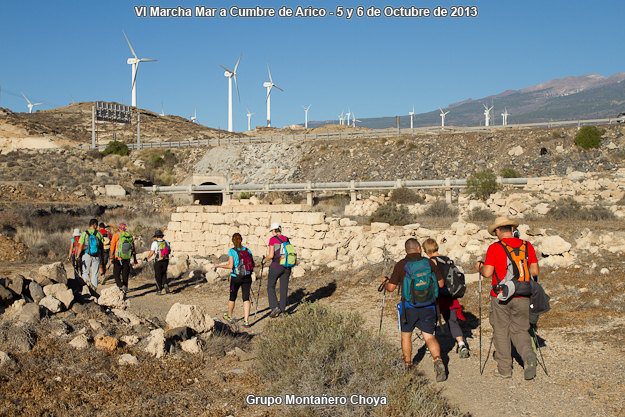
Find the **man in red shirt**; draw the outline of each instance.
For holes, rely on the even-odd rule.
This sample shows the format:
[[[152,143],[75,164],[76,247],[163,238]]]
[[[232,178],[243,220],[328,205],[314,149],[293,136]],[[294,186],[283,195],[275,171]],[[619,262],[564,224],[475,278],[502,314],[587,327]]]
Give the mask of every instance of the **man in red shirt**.
[[[529,287],[529,280],[538,276],[539,270],[537,259],[534,248],[529,242],[513,237],[513,232],[519,223],[506,217],[498,217],[488,229],[490,234],[497,237],[499,241],[490,245],[487,251],[485,262],[476,262],[476,269],[486,278],[492,277],[490,322],[493,328],[493,341],[496,353],[494,357],[497,364],[494,375],[511,379],[512,373],[511,340],[524,362],[524,376],[527,381],[535,378],[537,359],[531,345],[529,330],[529,293],[523,290]]]

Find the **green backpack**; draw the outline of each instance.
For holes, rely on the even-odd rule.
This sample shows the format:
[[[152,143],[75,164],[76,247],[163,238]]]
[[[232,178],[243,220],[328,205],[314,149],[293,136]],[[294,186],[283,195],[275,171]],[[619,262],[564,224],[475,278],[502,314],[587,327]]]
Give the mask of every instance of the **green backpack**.
[[[405,274],[402,285],[402,301],[408,302],[415,307],[421,307],[433,304],[438,296],[438,284],[434,274],[430,266],[428,259],[424,258],[418,261],[407,262],[404,268]]]
[[[127,232],[120,233],[117,249],[117,257],[123,260],[130,259],[133,254],[133,246],[134,240],[131,234]]]

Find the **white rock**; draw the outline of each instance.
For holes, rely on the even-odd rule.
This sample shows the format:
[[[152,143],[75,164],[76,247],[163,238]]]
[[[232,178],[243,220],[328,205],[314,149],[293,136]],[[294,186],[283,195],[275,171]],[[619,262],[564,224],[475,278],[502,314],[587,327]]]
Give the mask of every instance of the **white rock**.
[[[139,337],[135,335],[125,335],[120,338],[121,341],[127,345],[130,346],[136,345],[139,341]]]
[[[74,299],[73,293],[65,284],[59,283],[46,286],[43,289],[45,295],[53,296],[57,299],[62,302],[66,309],[69,308]]]
[[[146,352],[158,358],[162,357],[165,353],[165,343],[164,330],[160,328],[152,330],[147,340],[148,343],[145,349]]]
[[[389,223],[381,222],[372,222],[371,225],[371,232],[373,233],[377,233],[386,230],[390,227],[390,224]]]
[[[169,277],[177,278],[181,276],[188,271],[189,267],[189,263],[188,259],[178,258],[168,266],[168,270],[167,272]]]
[[[538,203],[534,208],[534,212],[537,214],[542,215],[546,215],[549,211],[549,205],[546,203]]]
[[[549,236],[547,237],[541,238],[537,246],[540,252],[544,255],[549,256],[556,255],[560,255],[567,252],[571,249],[571,244],[567,242],[559,236]]]
[[[5,311],[2,317],[5,321],[10,321],[20,316],[27,301],[23,299],[18,299],[11,304]]]
[[[66,271],[61,262],[57,262],[55,263],[41,266],[38,271],[41,280],[36,278],[35,279],[39,284],[43,286],[48,285],[51,283],[60,283],[67,284],[67,275]]]
[[[141,320],[134,314],[122,309],[114,308],[113,307],[112,311],[119,319],[123,320],[132,326],[141,324]]]
[[[187,340],[180,343],[181,349],[186,352],[188,353],[195,354],[201,353],[201,347],[196,336],[192,338]]]
[[[172,328],[185,326],[194,329],[196,332],[201,333],[210,332],[214,326],[214,321],[205,309],[199,306],[176,303],[170,309],[166,317],[167,324]]]
[[[107,184],[106,186],[105,184],[106,195],[110,197],[122,197],[126,196],[126,192],[124,188],[120,185],[116,184]]]
[[[6,352],[0,351],[0,368],[4,367],[2,366],[13,364],[14,362]]]
[[[138,361],[136,357],[130,354],[123,354],[119,357],[118,361],[119,365],[137,365]]]
[[[517,146],[508,151],[508,154],[511,156],[519,156],[523,154],[524,152],[523,148],[519,145],[520,146]]]
[[[607,268],[602,268],[600,271],[601,274],[606,275],[610,273],[609,269]]]
[[[57,313],[61,312],[64,304],[53,296],[46,296],[40,301],[39,305],[44,307],[48,309],[49,311],[53,313]]]
[[[81,350],[85,349],[89,346],[89,342],[87,336],[83,334],[76,337],[69,342],[70,345],[79,350]]]
[[[383,261],[384,259],[384,253],[383,249],[373,247],[367,256],[366,260],[370,263],[378,263]]]
[[[292,268],[291,277],[295,278],[299,278],[305,276],[306,272],[304,268],[302,266],[298,265],[296,265],[296,266]]]
[[[113,285],[113,286],[106,288],[101,291],[100,296],[97,301],[98,304],[103,306],[120,309],[124,309],[127,308],[129,303],[128,300],[124,300],[124,294],[117,286]]]

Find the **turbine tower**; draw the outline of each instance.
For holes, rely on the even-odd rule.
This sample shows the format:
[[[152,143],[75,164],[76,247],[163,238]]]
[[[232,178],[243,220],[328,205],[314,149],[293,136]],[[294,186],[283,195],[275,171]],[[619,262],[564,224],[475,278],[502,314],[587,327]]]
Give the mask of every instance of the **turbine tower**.
[[[269,78],[270,82],[264,82],[263,85],[267,90],[266,102],[267,106],[267,127],[271,127],[271,117],[270,98],[270,94],[273,87],[274,87],[281,91],[285,91],[279,87],[275,84],[273,82],[270,71],[268,63],[267,64]]]
[[[490,112],[493,108],[493,106],[492,105],[489,109],[486,105],[483,104],[485,111],[484,109],[485,121],[485,125],[487,128],[490,124]]]
[[[225,71],[224,76],[228,78],[229,87],[228,90],[228,131],[233,133],[233,124],[232,101],[232,79],[234,78],[236,88],[240,103],[240,97],[236,77],[236,73],[241,57],[240,55],[234,68],[234,71],[229,70],[229,69],[222,65],[220,65]]]
[[[507,108],[506,107],[504,113],[501,114],[503,119],[503,126],[507,126],[507,119],[510,114],[507,112]]]
[[[138,58],[133,48],[124,31],[122,31],[127,42],[133,55],[133,58],[127,58],[127,64],[131,65],[132,71],[132,82],[131,86],[132,104],[133,107],[136,107],[136,80],[137,76],[138,66],[140,62],[147,62],[158,61],[155,59],[142,58],[140,59]]]
[[[445,117],[449,112],[450,111],[445,112],[441,109],[443,108],[439,108],[440,112],[441,122],[441,127],[444,128],[445,126]]]
[[[34,103],[34,104],[30,102],[28,98],[25,96],[23,92],[22,91],[22,96],[24,97],[28,104],[27,103],[28,110],[29,108],[29,113],[32,113],[33,106],[34,107],[38,105],[44,104],[44,102]]]
[[[338,114],[339,121],[339,125],[343,125],[344,117],[344,113],[342,112],[339,116]]]
[[[348,111],[349,112],[345,113],[346,119],[346,123],[347,121],[346,125],[348,126],[350,125],[350,121],[351,111],[348,105]]]
[[[414,106],[413,104],[413,108],[411,112],[409,112],[410,120],[410,128],[413,129],[413,120],[415,112],[414,111]]]
[[[310,104],[308,107],[304,106],[301,107],[305,110],[305,127],[307,130],[308,126],[308,111],[311,106]]]
[[[194,108],[194,115],[189,118],[191,122],[196,123],[197,123],[197,118],[196,105]]]
[[[160,115],[164,117],[165,116],[164,111],[164,105],[162,101],[161,105],[162,103],[162,110]]]
[[[360,120],[357,120],[355,116],[355,114],[356,113],[352,112],[352,127],[356,127],[356,121],[359,121],[360,123]]]
[[[248,131],[252,130],[251,129],[251,116],[255,114],[256,113],[251,113],[249,109],[246,108],[247,112],[248,124]]]

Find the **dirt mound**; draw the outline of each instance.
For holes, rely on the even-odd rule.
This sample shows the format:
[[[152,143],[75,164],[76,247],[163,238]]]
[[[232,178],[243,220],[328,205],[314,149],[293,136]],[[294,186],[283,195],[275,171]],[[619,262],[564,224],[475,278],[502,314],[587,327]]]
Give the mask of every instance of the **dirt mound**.
[[[14,262],[26,260],[29,254],[29,249],[23,244],[14,240],[13,238],[4,235],[0,235],[0,261],[5,262]]]

